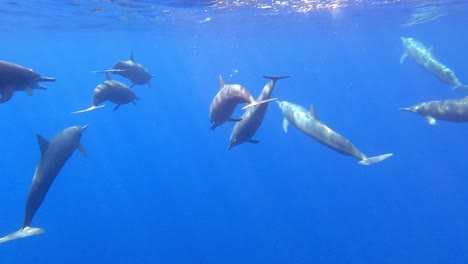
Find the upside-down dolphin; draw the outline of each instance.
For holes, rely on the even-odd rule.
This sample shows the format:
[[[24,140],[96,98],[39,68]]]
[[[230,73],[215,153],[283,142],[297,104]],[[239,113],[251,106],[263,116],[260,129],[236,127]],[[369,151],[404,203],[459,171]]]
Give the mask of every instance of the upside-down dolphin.
[[[82,127],[76,126],[67,128],[57,134],[49,141],[45,140],[42,136],[37,135],[38,142],[40,147],[41,154],[41,158],[37,166],[33,179],[26,203],[24,218],[21,229],[4,237],[0,238],[0,243],[4,243],[13,240],[44,233],[44,229],[31,227],[31,223],[35,214],[40,207],[48,191],[54,180],[64,165],[77,148],[85,156],[87,156],[86,151],[80,142],[81,137],[87,125]]]
[[[210,108],[210,120],[213,125],[209,128],[212,130],[228,121],[238,122],[240,119],[233,118],[231,117],[237,105],[243,103],[249,103],[241,109],[245,109],[275,100],[278,98],[269,99],[261,101],[256,101],[252,96],[247,90],[246,88],[241,85],[237,84],[225,84],[223,80],[221,75],[219,76],[220,86],[220,90],[213,99]]]
[[[98,105],[101,103],[106,101],[110,101],[118,105],[112,110],[116,110],[123,104],[127,104],[135,101],[139,99],[131,89],[124,84],[120,82],[111,79],[109,73],[106,73],[107,80],[97,86],[94,90],[93,95],[92,106],[86,109],[73,112],[74,113],[81,113],[95,110],[103,107],[106,105]]]
[[[400,59],[400,63],[403,63],[407,56],[411,57],[414,61],[432,74],[440,80],[441,82],[446,83],[454,84],[453,89],[462,90],[468,90],[468,85],[462,85],[458,79],[453,71],[449,68],[436,59],[431,50],[432,49],[428,49],[421,43],[412,38],[401,37],[402,42],[405,50]]]
[[[15,64],[5,61],[0,61],[0,92],[1,94],[0,103],[4,103],[11,99],[15,91],[25,91],[29,95],[33,94],[32,90],[37,89],[46,90],[47,88],[39,85],[38,82],[52,82],[56,79],[49,77],[45,77],[40,75],[31,69]]]
[[[446,121],[455,122],[468,122],[468,96],[462,99],[444,100],[430,101],[419,103],[410,107],[406,108],[400,108],[400,110],[414,112],[420,115],[425,116],[427,120],[430,125],[435,125],[437,119]]]
[[[259,143],[259,141],[252,138],[260,126],[263,120],[269,104],[261,104],[256,106],[250,107],[245,111],[241,117],[239,122],[236,122],[231,134],[230,139],[230,145],[228,148],[228,150],[236,146],[246,142],[253,143]],[[271,76],[262,76],[265,78],[270,79],[263,89],[261,93],[257,99],[257,101],[262,101],[270,99],[277,80],[287,78],[292,76],[273,77]]]
[[[361,161],[357,162],[361,165],[370,165],[384,160],[392,156],[392,153],[372,157],[368,157],[354,146],[350,141],[331,129],[323,123],[321,122],[316,113],[314,106],[312,104],[310,112],[301,106],[285,101],[279,102],[277,101],[280,108],[284,115],[283,126],[284,131],[287,132],[288,123],[292,123],[296,127],[307,135],[334,150],[342,154],[354,157]]]
[[[92,71],[98,73],[111,73],[120,75],[128,79],[132,82],[131,89],[135,85],[142,85],[147,84],[151,89],[152,87],[150,80],[155,76],[140,64],[135,62],[133,52],[131,52],[130,60],[124,61],[117,61],[111,69],[106,70]]]

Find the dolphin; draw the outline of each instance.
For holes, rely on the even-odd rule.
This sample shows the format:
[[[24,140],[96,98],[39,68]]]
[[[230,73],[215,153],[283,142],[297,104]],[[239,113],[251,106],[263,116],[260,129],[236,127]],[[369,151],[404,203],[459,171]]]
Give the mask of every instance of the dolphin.
[[[0,92],[1,94],[0,103],[4,103],[11,99],[15,91],[25,91],[29,95],[33,94],[32,90],[37,89],[46,90],[47,88],[39,85],[38,82],[51,82],[55,81],[55,78],[47,77],[42,76],[37,73],[31,69],[15,64],[5,61],[0,60]]]
[[[81,113],[95,110],[103,107],[106,105],[98,105],[105,101],[110,101],[115,103],[118,105],[112,110],[116,110],[123,104],[127,104],[135,101],[139,99],[131,89],[124,84],[120,82],[111,79],[109,73],[106,73],[107,80],[100,84],[94,89],[92,106],[86,109],[73,112],[74,113]]]
[[[230,140],[230,144],[228,150],[243,143],[247,142],[256,144],[260,141],[252,139],[252,138],[260,126],[263,121],[266,112],[268,108],[268,104],[260,104],[260,105],[249,107],[244,113],[241,117],[239,122],[236,123],[231,133]],[[268,83],[264,87],[261,93],[257,99],[257,101],[262,101],[270,99],[277,80],[287,78],[292,76],[284,76],[280,77],[266,76],[265,75],[262,77],[269,79]]]
[[[131,51],[130,60],[124,61],[119,61],[115,63],[112,69],[105,70],[93,71],[95,73],[111,73],[120,75],[128,79],[132,82],[131,89],[135,85],[142,85],[147,84],[151,89],[152,87],[150,80],[155,76],[140,64],[135,62],[133,53]]]
[[[49,141],[45,140],[42,136],[37,135],[37,137],[41,153],[41,158],[36,169],[26,203],[24,218],[22,227],[17,231],[10,234],[4,237],[0,238],[0,243],[4,243],[16,239],[42,234],[44,230],[40,228],[31,227],[32,220],[35,214],[40,207],[48,191],[54,180],[64,165],[77,148],[86,157],[87,153],[84,147],[80,144],[80,140],[83,133],[88,126],[86,125],[82,127],[76,126],[67,128],[57,134]]]
[[[405,108],[400,108],[400,110],[405,111],[413,112],[421,115],[426,117],[427,121],[430,125],[436,125],[436,119],[460,123],[461,122],[468,122],[468,97],[461,99],[444,100],[430,101],[419,103],[415,105]]]
[[[245,110],[248,108],[272,101],[278,99],[276,98],[260,101],[256,101],[252,96],[247,90],[246,88],[241,85],[237,84],[225,84],[223,80],[221,75],[219,76],[220,86],[220,90],[213,99],[210,108],[210,118],[212,125],[210,128],[212,130],[228,121],[238,122],[241,119],[231,118],[231,117],[237,105],[243,103],[249,103],[241,109]]]
[[[433,54],[432,49],[428,49],[421,43],[412,38],[401,37],[401,40],[405,49],[405,51],[402,55],[400,59],[400,63],[403,63],[407,56],[411,57],[414,61],[432,74],[440,80],[441,82],[446,83],[454,84],[453,89],[458,90],[468,90],[468,85],[462,85],[458,79],[453,71],[449,68],[436,59]]]
[[[283,125],[284,132],[287,132],[288,123],[291,123],[300,130],[309,136],[330,148],[342,154],[354,157],[361,161],[357,162],[361,165],[371,165],[384,160],[392,156],[392,153],[385,154],[373,157],[368,157],[354,146],[350,141],[331,129],[323,123],[322,123],[317,114],[313,105],[312,104],[310,112],[301,106],[286,101],[278,102],[277,102],[284,116]]]

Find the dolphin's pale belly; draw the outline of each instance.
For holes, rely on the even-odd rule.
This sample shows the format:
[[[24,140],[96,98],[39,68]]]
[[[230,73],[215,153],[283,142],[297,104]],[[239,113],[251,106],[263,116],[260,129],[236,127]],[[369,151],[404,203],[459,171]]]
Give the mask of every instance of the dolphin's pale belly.
[[[309,136],[313,138],[321,143],[342,154],[355,157],[359,159],[365,158],[365,155],[358,150],[351,142],[322,123],[318,121],[313,118],[307,113],[304,117],[297,119],[296,117],[293,124],[299,129]]]

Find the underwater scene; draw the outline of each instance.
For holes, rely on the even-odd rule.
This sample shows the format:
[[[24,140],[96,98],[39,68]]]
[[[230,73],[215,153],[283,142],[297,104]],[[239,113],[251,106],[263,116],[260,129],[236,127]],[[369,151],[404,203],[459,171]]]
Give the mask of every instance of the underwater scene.
[[[0,263],[362,263],[468,263],[468,141],[465,134],[468,128],[468,2],[459,0],[301,0],[283,1],[261,0],[131,0],[0,1],[0,28],[2,33],[0,67],[1,176],[0,181]]]

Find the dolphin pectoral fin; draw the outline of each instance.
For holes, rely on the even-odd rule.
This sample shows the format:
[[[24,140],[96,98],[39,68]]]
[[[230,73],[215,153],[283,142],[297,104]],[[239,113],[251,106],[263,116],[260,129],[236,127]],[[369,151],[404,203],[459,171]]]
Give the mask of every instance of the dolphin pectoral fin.
[[[451,88],[454,90],[460,91],[464,91],[468,90],[468,85],[457,85]]]
[[[288,130],[288,127],[289,123],[287,119],[285,117],[283,120],[283,129],[287,134]]]
[[[260,101],[256,101],[252,102],[249,104],[243,107],[242,106],[242,110],[244,110],[250,107],[256,106],[262,104],[277,100],[279,99],[277,98],[270,98],[272,99],[268,99]]]
[[[101,108],[105,107],[105,105],[94,106],[94,105],[86,109],[73,112],[72,113],[74,114],[87,112],[95,110]]]
[[[229,118],[228,121],[234,122],[238,122],[242,120],[242,118]]]
[[[12,91],[14,90],[10,88],[6,88],[1,91],[2,95],[2,97],[0,99],[0,103],[2,103],[6,102],[11,99],[12,96],[14,91]]]
[[[1,238],[0,239],[0,243],[3,243],[14,240],[31,236],[42,234],[44,233],[44,230],[40,228],[25,227],[21,229],[8,235]]]
[[[364,158],[358,162],[358,164],[363,165],[371,165],[382,161],[393,156],[393,153],[387,153],[389,154],[378,155],[380,156],[368,157]]]
[[[32,88],[29,88],[25,89],[25,90],[28,96],[32,96],[33,95],[33,91]]]
[[[120,104],[119,104],[112,110],[115,111],[120,107]]]
[[[246,141],[253,144],[257,144],[261,142],[257,140],[249,139],[251,140]]]
[[[154,88],[152,84],[150,83],[152,82],[148,82],[147,84],[152,90]]]
[[[135,85],[135,83],[133,83],[130,87],[129,85],[129,89],[133,88]]]
[[[436,119],[430,116],[426,116],[426,119],[429,125],[437,125]]]
[[[78,148],[76,148],[80,151],[78,152],[81,152],[84,157],[88,157],[88,155],[87,151],[84,146],[80,144]]]
[[[34,88],[41,90],[47,90],[47,88],[43,86],[39,85],[38,85]]]
[[[38,142],[40,148],[41,154],[44,154],[48,148],[49,144],[49,142],[40,135],[38,135],[40,134],[36,135]]]
[[[400,59],[400,64],[402,64],[404,62],[408,55],[405,51],[401,56]]]

